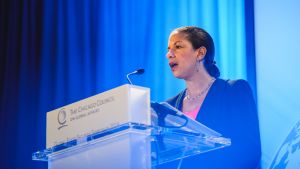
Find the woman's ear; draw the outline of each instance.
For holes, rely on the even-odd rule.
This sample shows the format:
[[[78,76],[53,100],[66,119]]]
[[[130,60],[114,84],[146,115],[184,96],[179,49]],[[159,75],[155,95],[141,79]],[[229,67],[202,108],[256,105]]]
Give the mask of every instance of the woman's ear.
[[[204,46],[202,46],[197,49],[198,51],[197,56],[197,60],[203,60],[206,54],[207,50]]]

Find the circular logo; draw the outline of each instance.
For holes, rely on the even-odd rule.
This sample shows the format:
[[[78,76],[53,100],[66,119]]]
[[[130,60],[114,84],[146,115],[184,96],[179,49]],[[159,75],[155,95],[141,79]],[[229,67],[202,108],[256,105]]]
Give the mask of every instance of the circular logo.
[[[62,109],[59,111],[57,119],[59,124],[62,125],[64,125],[66,122],[66,115],[67,117],[66,112],[64,109],[65,108]]]

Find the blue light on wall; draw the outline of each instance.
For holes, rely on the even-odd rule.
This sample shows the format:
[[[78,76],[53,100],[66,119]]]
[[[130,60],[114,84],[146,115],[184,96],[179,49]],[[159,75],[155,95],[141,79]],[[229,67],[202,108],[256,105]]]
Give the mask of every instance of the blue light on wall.
[[[295,0],[282,1],[255,1],[255,31],[257,64],[257,84],[258,104],[261,132],[262,156],[262,168],[285,168],[290,169],[299,168],[300,155],[299,146],[299,131],[300,109],[299,98],[300,93],[299,67],[300,59],[299,55],[300,33],[300,24],[299,20],[296,16],[300,15],[299,7],[300,2]]]
[[[5,73],[0,75],[3,80],[1,101],[4,100],[10,107],[1,108],[5,114],[6,119],[1,121],[7,133],[17,133],[14,139],[19,145],[16,149],[18,153],[11,153],[8,159],[8,166],[12,165],[16,168],[45,168],[45,165],[39,165],[31,160],[28,155],[37,150],[45,148],[45,126],[46,112],[62,106],[99,93],[126,83],[126,74],[138,68],[145,68],[145,75],[132,77],[133,84],[149,87],[151,91],[151,100],[162,101],[174,95],[185,88],[182,81],[174,78],[168,66],[166,57],[168,37],[169,33],[175,28],[187,25],[194,25],[206,29],[212,36],[215,42],[216,50],[216,60],[221,72],[221,77],[233,79],[240,78],[247,79],[249,72],[247,68],[245,5],[244,0],[230,1],[218,0],[214,1],[198,0],[167,0],[163,1],[159,0],[92,0],[88,1],[76,0],[51,0],[37,1],[23,0],[19,5],[16,0],[5,2],[10,5],[5,12],[10,15],[5,36],[7,42],[4,63],[2,68]],[[7,119],[15,119],[12,127],[6,127]],[[27,146],[22,146],[25,142]]]

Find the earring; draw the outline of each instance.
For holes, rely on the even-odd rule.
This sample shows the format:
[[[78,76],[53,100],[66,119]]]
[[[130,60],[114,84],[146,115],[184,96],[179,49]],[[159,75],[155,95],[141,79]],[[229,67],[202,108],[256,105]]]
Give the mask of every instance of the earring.
[[[201,60],[199,59],[197,59],[196,66],[196,72],[199,72],[199,68]]]

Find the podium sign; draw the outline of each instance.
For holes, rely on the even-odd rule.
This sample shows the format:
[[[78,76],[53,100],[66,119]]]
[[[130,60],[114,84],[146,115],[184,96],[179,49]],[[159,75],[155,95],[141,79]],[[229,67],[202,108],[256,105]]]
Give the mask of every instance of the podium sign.
[[[48,148],[79,138],[81,138],[91,134],[112,128],[127,123],[133,123],[149,125],[151,124],[150,113],[150,92],[148,88],[146,88],[130,85],[124,85],[85,99],[62,107],[54,110],[47,113],[46,146]]]

